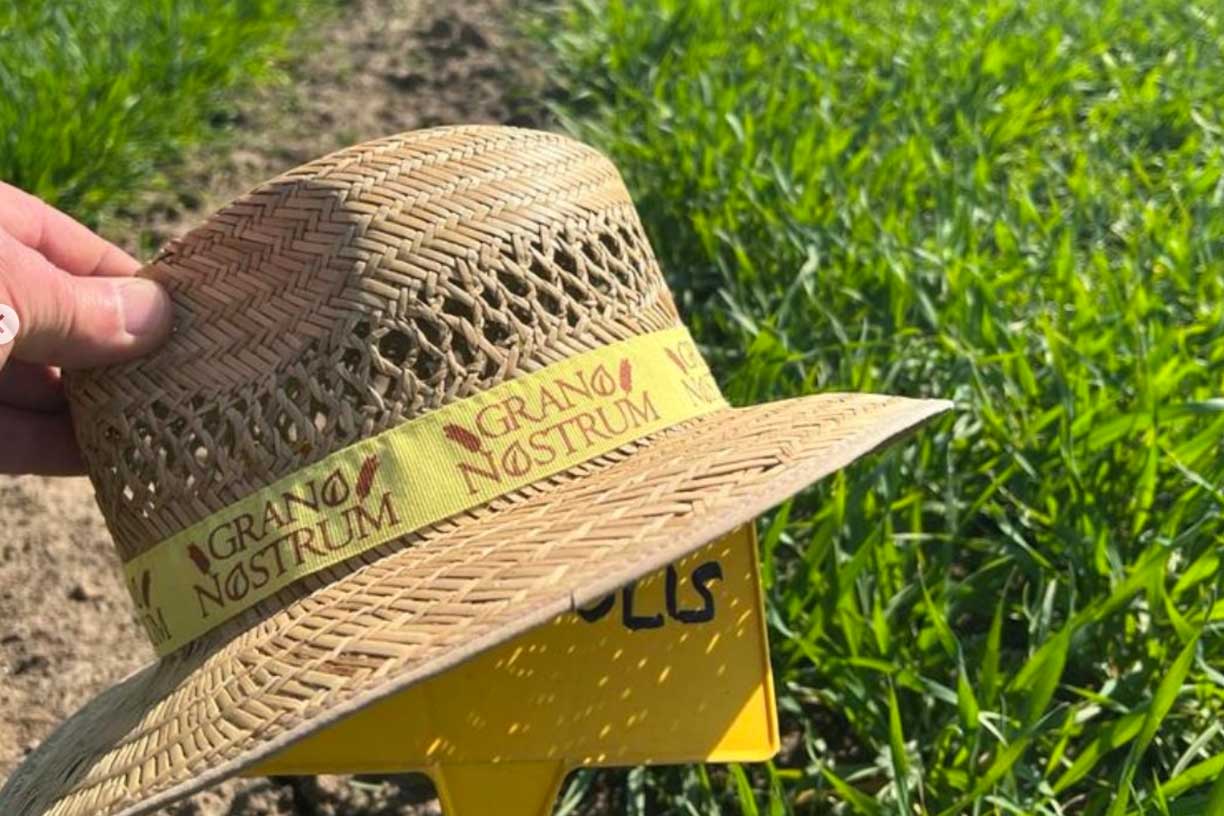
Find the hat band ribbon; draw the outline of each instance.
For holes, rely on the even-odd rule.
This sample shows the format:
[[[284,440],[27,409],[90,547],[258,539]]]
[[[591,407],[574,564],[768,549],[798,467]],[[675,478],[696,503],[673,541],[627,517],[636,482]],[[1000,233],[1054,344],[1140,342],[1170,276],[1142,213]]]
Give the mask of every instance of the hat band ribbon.
[[[447,405],[344,448],[262,488],[164,540],[123,565],[139,619],[159,655],[169,654],[298,580],[358,556],[388,542],[610,452],[643,437],[727,406],[687,330],[679,326],[638,336],[570,357]]]

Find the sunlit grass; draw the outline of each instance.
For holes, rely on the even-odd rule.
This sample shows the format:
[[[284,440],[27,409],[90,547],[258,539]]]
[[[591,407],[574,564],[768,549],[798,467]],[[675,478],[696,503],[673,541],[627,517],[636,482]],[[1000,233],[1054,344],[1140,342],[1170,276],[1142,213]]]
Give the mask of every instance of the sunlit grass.
[[[1224,30],[1216,4],[1173,2],[677,2],[565,4],[546,28],[571,130],[606,150],[623,169],[684,312],[737,404],[821,390],[873,390],[956,399],[956,415],[798,498],[763,526],[774,661],[789,748],[772,767],[631,772],[614,777],[616,806],[627,813],[1224,813],[1224,650],[1219,553],[1224,495]],[[278,1],[30,3],[0,0],[0,175],[88,220],[128,199],[185,147],[208,137],[224,110],[220,97],[263,75],[314,6]],[[570,791],[575,813],[594,786],[584,775]]]
[[[622,773],[610,783],[627,813],[1224,813],[1224,657],[1219,550],[1224,537],[1224,263],[1224,24],[1216,4],[1173,2],[688,2],[632,3],[567,3],[543,29],[567,96],[561,110],[571,131],[605,149],[622,168],[685,313],[734,403],[826,390],[870,390],[953,398],[956,415],[798,498],[767,530],[764,552],[780,705],[794,744],[772,767]]]

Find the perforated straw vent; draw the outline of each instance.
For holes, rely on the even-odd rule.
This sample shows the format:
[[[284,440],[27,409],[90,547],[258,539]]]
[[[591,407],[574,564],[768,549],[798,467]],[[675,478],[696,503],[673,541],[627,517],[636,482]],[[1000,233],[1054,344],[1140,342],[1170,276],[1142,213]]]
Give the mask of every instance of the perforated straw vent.
[[[627,192],[614,166],[594,150],[561,136],[507,128],[461,127],[416,132],[354,147],[299,168],[255,189],[161,252],[146,272],[169,287],[177,305],[175,335],[165,350],[130,365],[75,377],[70,384],[83,449],[121,557],[126,559],[259,487],[353,442],[427,411],[579,351],[677,322],[676,313]]]

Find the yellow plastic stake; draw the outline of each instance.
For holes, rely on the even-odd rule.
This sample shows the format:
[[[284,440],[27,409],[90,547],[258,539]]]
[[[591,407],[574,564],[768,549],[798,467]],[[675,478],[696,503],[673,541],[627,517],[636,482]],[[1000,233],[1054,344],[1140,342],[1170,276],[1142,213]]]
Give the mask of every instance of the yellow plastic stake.
[[[778,749],[778,732],[763,615],[754,529],[749,524],[651,576],[367,708],[294,745],[252,770],[251,775],[423,771],[434,779],[447,816],[548,816],[565,774],[575,767],[768,760]]]
[[[462,816],[480,816],[485,813],[500,816],[550,816],[567,770],[562,761],[536,761],[447,765],[435,768],[430,773],[441,801],[444,813]]]

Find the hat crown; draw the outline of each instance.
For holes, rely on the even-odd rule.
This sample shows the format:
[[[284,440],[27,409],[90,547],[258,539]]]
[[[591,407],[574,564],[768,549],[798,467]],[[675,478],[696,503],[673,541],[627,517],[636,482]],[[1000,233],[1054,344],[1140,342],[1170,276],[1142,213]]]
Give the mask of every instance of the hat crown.
[[[591,348],[678,323],[675,308],[622,180],[612,163],[593,149],[560,135],[502,127],[432,128],[340,150],[261,185],[163,249],[143,273],[167,286],[175,305],[175,332],[162,350],[128,364],[69,376],[68,391],[81,448],[121,558],[127,559],[253,491],[348,445],[454,401]]]

